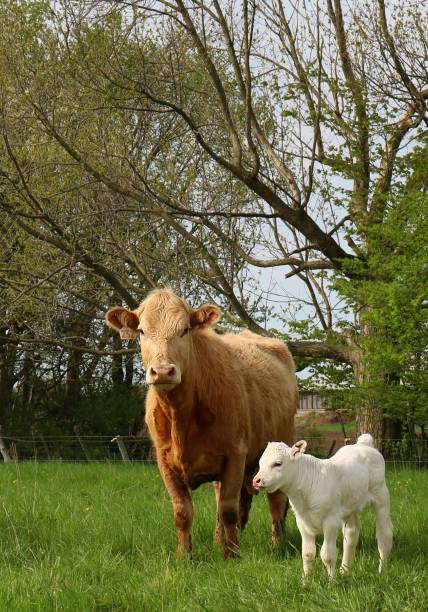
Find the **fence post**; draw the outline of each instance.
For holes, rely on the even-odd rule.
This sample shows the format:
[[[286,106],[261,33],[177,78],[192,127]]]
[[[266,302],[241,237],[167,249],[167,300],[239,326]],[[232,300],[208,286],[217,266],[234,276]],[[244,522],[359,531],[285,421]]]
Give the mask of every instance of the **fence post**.
[[[85,455],[87,461],[90,461],[90,456],[87,448],[83,440],[80,435],[80,431],[78,425],[75,425],[73,428],[74,431],[82,449]]]
[[[123,440],[122,436],[118,435],[112,439],[111,442],[117,442],[118,447],[123,461],[127,461],[129,462],[130,460],[126,447]]]
[[[334,439],[332,442],[326,458],[330,458],[332,456],[333,452],[334,449],[336,444],[336,440]]]

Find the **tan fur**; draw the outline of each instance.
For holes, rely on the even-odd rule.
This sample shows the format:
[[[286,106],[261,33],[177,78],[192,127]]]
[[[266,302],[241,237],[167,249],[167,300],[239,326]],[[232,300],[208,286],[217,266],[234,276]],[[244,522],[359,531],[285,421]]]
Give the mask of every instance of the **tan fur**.
[[[217,539],[223,531],[226,556],[232,556],[237,550],[239,516],[247,518],[251,497],[244,492],[257,468],[257,461],[269,441],[280,440],[292,444],[294,433],[294,416],[298,401],[298,396],[293,360],[287,348],[282,342],[247,332],[220,336],[209,328],[221,316],[217,306],[207,305],[195,310],[170,290],[154,290],[134,312],[139,319],[138,328],[144,331],[141,341],[142,359],[147,371],[154,365],[173,364],[180,376],[180,382],[167,389],[151,385],[146,397],[146,422],[156,448],[158,464],[173,503],[180,550],[191,548],[190,529],[192,521],[190,490],[203,482],[217,481],[218,514]],[[287,502],[286,497],[270,501],[274,539],[278,537]],[[120,316],[116,307],[106,314],[107,323],[119,331],[121,321],[133,322],[133,317]]]

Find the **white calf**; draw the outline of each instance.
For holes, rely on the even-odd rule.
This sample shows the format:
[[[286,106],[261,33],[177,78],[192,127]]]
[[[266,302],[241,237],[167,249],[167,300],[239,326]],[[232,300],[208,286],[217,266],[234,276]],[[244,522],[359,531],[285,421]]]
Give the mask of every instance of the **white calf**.
[[[392,528],[389,495],[385,480],[385,464],[382,455],[374,448],[372,435],[362,434],[356,444],[343,447],[332,458],[323,460],[304,453],[307,443],[303,440],[290,447],[281,442],[270,442],[259,461],[260,468],[253,481],[254,489],[265,490],[269,493],[280,490],[287,494],[296,516],[296,520],[302,539],[302,552],[304,575],[309,573],[316,553],[315,536],[323,532],[324,540],[321,550],[321,557],[330,577],[334,579],[336,568],[336,544],[337,530],[342,523],[344,538],[341,572],[347,572],[354,558],[359,535],[359,514],[367,504],[372,503],[376,514],[376,534],[380,558],[379,572],[385,567],[392,545]]]

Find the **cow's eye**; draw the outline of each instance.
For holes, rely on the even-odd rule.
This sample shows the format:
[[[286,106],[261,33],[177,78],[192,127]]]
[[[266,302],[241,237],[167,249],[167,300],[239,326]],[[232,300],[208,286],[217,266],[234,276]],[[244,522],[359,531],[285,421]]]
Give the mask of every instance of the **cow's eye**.
[[[191,328],[187,328],[181,333],[180,337],[184,337],[185,335],[189,333],[190,329]]]
[[[274,463],[274,467],[279,467],[283,464],[281,463],[283,462],[279,461]]]

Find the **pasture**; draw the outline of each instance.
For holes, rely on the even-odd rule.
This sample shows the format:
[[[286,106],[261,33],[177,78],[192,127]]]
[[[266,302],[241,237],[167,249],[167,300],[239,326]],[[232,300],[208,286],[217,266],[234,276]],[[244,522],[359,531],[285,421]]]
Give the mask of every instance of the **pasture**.
[[[303,585],[301,581],[300,539],[291,511],[287,520],[287,549],[285,557],[279,557],[270,547],[270,525],[265,496],[259,495],[254,501],[249,523],[241,538],[241,559],[224,563],[221,550],[212,548],[214,520],[214,497],[210,485],[204,485],[194,493],[193,558],[176,559],[174,552],[176,540],[170,502],[155,466],[140,464],[3,463],[0,468],[1,495],[0,522],[1,537],[0,580],[0,610],[39,611],[188,611],[293,610],[319,611],[405,611],[426,609],[428,576],[428,472],[390,468],[387,479],[391,493],[395,543],[387,575],[378,576],[373,514],[369,509],[363,513],[361,538],[353,571],[330,586],[319,556],[316,561],[314,575]]]

